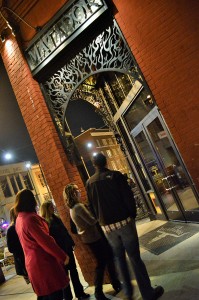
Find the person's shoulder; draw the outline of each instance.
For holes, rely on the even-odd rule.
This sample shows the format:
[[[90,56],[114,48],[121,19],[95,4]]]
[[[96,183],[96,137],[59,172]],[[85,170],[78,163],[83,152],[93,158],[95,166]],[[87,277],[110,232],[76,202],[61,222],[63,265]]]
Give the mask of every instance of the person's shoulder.
[[[74,207],[74,209],[78,210],[82,210],[80,209],[84,208],[84,204],[82,203],[76,203]]]
[[[97,175],[95,172],[86,182],[86,187],[88,187],[94,180],[95,182],[95,180],[97,176]]]
[[[33,224],[38,223],[44,223],[44,222],[46,223],[45,219],[37,214],[38,213],[35,212],[31,213],[27,213],[26,218],[26,220],[29,224],[29,222]]]
[[[60,217],[58,215],[54,214],[52,216],[52,220],[53,220],[59,223],[60,222],[62,222]]]
[[[14,224],[13,224],[9,226],[7,230],[7,234],[9,234],[16,231],[15,226]]]
[[[82,203],[78,203],[74,205],[76,206],[73,207],[73,211],[74,210],[76,214],[81,214],[82,211],[85,210],[85,205]]]
[[[108,173],[111,177],[116,178],[120,178],[118,177],[124,178],[124,176],[120,171],[107,169],[106,173],[107,171],[107,175]]]

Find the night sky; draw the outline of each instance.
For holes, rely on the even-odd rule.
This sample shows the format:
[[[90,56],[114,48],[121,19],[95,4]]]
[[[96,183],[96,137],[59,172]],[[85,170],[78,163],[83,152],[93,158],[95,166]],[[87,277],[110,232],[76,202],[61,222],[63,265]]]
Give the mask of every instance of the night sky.
[[[104,126],[104,123],[100,115],[95,112],[95,107],[86,101],[84,100],[73,100],[75,101],[70,101],[68,107],[67,106],[66,116],[68,124],[73,135],[73,136],[77,136],[81,133],[81,129],[86,130],[90,128],[100,128]]]
[[[35,152],[30,138],[19,108],[13,91],[7,74],[1,58],[0,59],[0,165],[5,164],[18,162],[25,161],[31,161],[31,163],[37,163],[38,161],[37,157]],[[13,159],[9,161],[5,161],[4,157],[4,153],[10,151],[13,155]]]
[[[12,88],[7,74],[1,58],[0,59],[0,165],[11,163],[14,163],[22,161],[29,161],[33,164],[38,162],[38,160],[31,141],[30,137],[23,119]],[[102,119],[99,115],[97,115],[93,106],[87,102],[82,100],[76,100],[69,103],[67,111],[67,117],[70,128],[73,135],[76,136],[81,133],[81,127],[86,130],[92,127],[97,128],[104,126]],[[13,155],[13,159],[9,161],[5,161],[4,157],[4,153],[10,151]]]

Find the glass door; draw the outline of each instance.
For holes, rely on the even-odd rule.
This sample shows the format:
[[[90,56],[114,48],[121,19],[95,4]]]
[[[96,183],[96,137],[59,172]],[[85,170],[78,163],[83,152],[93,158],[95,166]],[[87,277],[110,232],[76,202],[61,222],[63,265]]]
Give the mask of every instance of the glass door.
[[[193,185],[183,163],[180,158],[176,148],[156,107],[148,114],[148,115],[131,133],[137,146],[145,166],[154,184],[154,186],[160,198],[167,215],[169,219],[178,220],[186,220],[195,221],[199,219],[199,205],[196,192],[194,189]]]

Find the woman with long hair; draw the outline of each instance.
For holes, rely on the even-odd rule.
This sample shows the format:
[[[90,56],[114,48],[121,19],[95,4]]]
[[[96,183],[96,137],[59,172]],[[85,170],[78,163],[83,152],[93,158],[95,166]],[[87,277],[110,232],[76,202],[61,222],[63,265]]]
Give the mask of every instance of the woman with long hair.
[[[46,201],[41,205],[40,212],[41,216],[47,221],[49,227],[49,231],[50,235],[54,238],[56,242],[59,246],[69,257],[69,262],[65,268],[67,274],[70,273],[70,278],[72,282],[76,298],[80,299],[79,300],[88,298],[90,295],[85,293],[82,285],[80,281],[74,256],[73,251],[75,244],[72,238],[69,234],[66,228],[61,220],[54,212],[54,206],[52,202],[53,201]],[[66,290],[66,299],[68,300],[72,300],[72,295],[71,290],[69,285]]]
[[[80,203],[81,194],[77,184],[71,183],[64,188],[63,195],[68,207],[70,208],[70,215],[77,228],[78,234],[80,235],[82,242],[88,245],[94,255],[96,259],[97,263],[95,271],[95,296],[97,300],[107,300],[103,292],[103,280],[106,266],[108,268],[109,276],[110,274],[111,283],[115,291],[119,292],[121,288],[121,285],[118,279],[114,264],[112,251],[106,239],[103,235],[98,226],[96,221],[84,204]]]
[[[25,265],[25,259],[22,247],[19,240],[18,236],[16,232],[15,226],[16,220],[16,216],[14,211],[14,207],[13,206],[10,210],[10,226],[8,227],[6,235],[7,245],[9,252],[13,254],[15,267],[16,273],[18,275],[23,276],[23,277],[27,284],[29,284],[30,283]]]
[[[35,292],[38,300],[63,300],[63,290],[67,287],[69,280],[67,275],[64,269],[64,265],[68,264],[68,257],[64,251],[58,246],[53,238],[49,234],[48,226],[45,220],[36,213],[36,208],[37,204],[33,192],[27,189],[23,189],[17,193],[14,207],[15,213],[17,217],[16,222],[16,230],[25,255],[25,263],[29,278]]]

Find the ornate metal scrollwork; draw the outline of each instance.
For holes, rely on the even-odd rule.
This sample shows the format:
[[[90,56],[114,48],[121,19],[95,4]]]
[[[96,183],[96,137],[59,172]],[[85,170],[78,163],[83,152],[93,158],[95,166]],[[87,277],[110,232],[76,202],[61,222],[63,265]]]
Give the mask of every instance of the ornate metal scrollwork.
[[[77,88],[86,78],[95,73],[111,70],[122,70],[128,73],[138,73],[137,68],[135,64],[131,53],[121,34],[121,33],[115,21],[113,21],[112,26],[110,26],[99,35],[86,47],[81,51],[72,59],[45,82],[45,88],[48,95],[49,107],[59,122],[59,129],[63,137],[64,133],[64,117],[66,108],[69,100],[75,97],[80,92]],[[87,100],[93,102],[88,99],[92,99],[93,95],[87,95]],[[104,105],[100,105],[99,110],[103,114],[102,112]],[[60,124],[63,124],[61,130]]]

